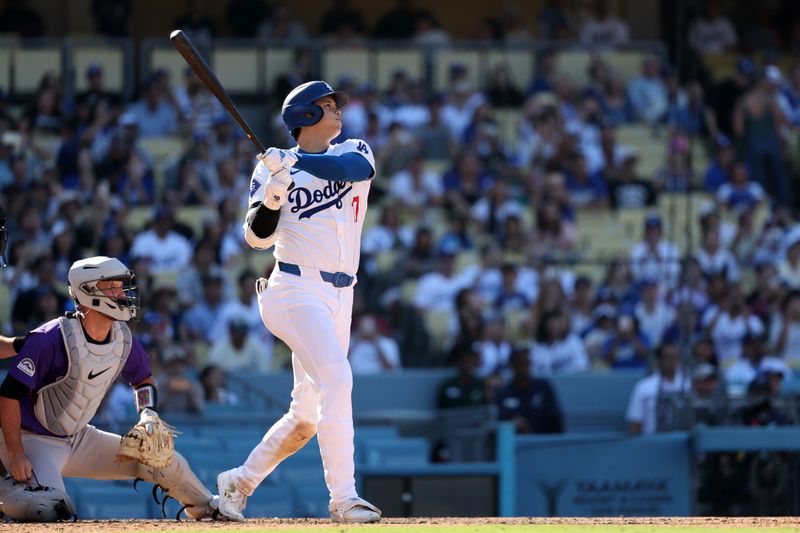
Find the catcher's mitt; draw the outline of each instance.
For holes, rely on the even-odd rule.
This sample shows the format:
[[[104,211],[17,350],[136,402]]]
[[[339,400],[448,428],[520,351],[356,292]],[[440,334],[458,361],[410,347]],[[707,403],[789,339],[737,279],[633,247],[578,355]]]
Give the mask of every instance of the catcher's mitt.
[[[168,467],[172,462],[174,453],[174,439],[175,429],[161,420],[156,412],[150,409],[143,409],[138,423],[122,437],[116,459],[120,461],[138,460],[142,464],[158,468]]]

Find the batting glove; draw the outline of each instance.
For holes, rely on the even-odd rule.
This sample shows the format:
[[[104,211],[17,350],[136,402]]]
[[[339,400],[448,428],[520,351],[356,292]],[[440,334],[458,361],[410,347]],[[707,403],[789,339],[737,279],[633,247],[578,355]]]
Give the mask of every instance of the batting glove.
[[[273,173],[267,181],[264,190],[264,196],[263,203],[269,210],[278,210],[286,203],[288,190],[291,188],[292,180],[289,173],[288,168],[281,168]]]
[[[264,164],[270,172],[274,173],[278,171],[282,168],[289,168],[295,165],[298,159],[297,155],[293,151],[280,149],[272,147],[257,156],[257,158],[264,163]]]

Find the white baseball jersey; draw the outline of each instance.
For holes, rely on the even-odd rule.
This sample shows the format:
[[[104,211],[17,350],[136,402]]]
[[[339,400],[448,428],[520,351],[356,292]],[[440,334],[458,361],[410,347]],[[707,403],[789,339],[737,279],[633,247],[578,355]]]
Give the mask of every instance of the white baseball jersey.
[[[296,168],[291,168],[290,173],[295,185],[287,194],[287,203],[282,207],[279,221],[275,234],[274,255],[277,260],[329,272],[341,272],[354,276],[359,265],[361,234],[366,211],[371,180],[356,182],[335,182],[322,179]],[[374,155],[365,140],[349,139],[342,143],[330,146],[325,153],[329,155],[340,155],[350,152],[356,152],[364,156],[375,171]],[[251,179],[250,195],[251,203],[263,196],[263,188],[271,174],[262,161],[258,163]]]

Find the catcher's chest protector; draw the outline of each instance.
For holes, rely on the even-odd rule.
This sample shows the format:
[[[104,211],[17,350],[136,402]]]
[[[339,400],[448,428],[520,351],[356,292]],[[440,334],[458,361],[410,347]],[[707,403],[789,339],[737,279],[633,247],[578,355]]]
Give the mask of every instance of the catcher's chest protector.
[[[64,436],[74,435],[87,425],[95,414],[103,398],[120,373],[130,353],[132,345],[132,333],[125,322],[113,322],[110,342],[100,345],[87,342],[79,320],[63,317],[58,321],[67,352],[68,368],[65,376],[39,390],[35,400],[34,409],[36,417],[43,426],[54,434]]]

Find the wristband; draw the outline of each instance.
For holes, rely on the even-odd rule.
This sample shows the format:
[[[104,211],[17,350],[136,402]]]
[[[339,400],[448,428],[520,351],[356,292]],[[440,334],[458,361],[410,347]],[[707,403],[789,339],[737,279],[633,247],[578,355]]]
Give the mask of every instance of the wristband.
[[[134,396],[137,412],[141,413],[143,409],[150,408],[148,409],[157,410],[157,390],[154,385],[148,383],[137,387],[134,390]]]

